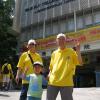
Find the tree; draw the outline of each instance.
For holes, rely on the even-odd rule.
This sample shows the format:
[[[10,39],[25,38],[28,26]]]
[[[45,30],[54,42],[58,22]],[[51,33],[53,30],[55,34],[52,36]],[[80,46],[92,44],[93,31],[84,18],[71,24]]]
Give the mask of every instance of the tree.
[[[13,17],[12,13],[13,15],[14,4],[14,0],[0,0],[0,62],[2,63],[4,60],[5,59],[13,58],[14,56],[15,54],[16,56],[16,44],[17,46],[16,36],[15,36],[11,33],[14,31],[10,31],[13,29],[11,28],[13,23],[12,15]]]

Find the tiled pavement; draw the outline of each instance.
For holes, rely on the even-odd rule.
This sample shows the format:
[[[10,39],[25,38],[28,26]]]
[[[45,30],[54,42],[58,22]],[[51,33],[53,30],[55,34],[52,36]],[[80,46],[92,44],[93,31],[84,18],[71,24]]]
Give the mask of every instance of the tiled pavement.
[[[74,100],[100,100],[100,88],[74,88],[73,95]],[[6,92],[4,91],[0,91],[0,100],[18,100],[20,93],[20,91],[14,90],[10,91],[12,90]],[[43,91],[42,100],[46,100],[46,90]],[[59,93],[56,100],[61,100]]]

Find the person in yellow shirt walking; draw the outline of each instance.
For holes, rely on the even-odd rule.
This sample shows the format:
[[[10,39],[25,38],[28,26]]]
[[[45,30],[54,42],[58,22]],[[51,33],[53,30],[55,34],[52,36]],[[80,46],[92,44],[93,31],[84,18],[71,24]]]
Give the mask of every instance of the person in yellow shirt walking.
[[[2,71],[2,67],[0,63],[0,90],[2,90],[2,84],[3,78]]]
[[[19,78],[24,71],[25,71],[26,67],[29,67],[29,69],[26,74],[27,75],[31,74],[35,71],[33,69],[34,65],[33,67],[34,62],[38,62],[36,61],[43,63],[42,60],[41,56],[36,52],[36,41],[32,39],[30,40],[29,40],[27,45],[28,49],[28,51],[22,53],[19,59],[17,67],[18,67],[16,78],[16,82],[18,83],[19,82]],[[29,83],[27,80],[23,79],[22,80],[22,85],[20,99],[18,100],[26,100],[27,98],[27,94]]]
[[[80,51],[80,44],[78,43],[76,43],[76,51],[75,51],[71,48],[67,48],[66,45],[66,38],[65,34],[62,33],[58,34],[56,40],[58,47],[58,49],[53,52],[51,56],[50,66],[49,67],[50,71],[48,77],[49,83],[48,81],[47,96],[47,100],[56,100],[56,98],[59,91],[61,95],[61,100],[73,100],[72,94],[73,92],[73,76],[75,73],[75,69],[76,65],[82,65],[82,59]]]
[[[12,68],[10,62],[9,64],[7,60],[5,60],[5,62],[3,66],[2,67],[3,80],[3,90],[9,90],[10,82],[10,76],[12,72]]]

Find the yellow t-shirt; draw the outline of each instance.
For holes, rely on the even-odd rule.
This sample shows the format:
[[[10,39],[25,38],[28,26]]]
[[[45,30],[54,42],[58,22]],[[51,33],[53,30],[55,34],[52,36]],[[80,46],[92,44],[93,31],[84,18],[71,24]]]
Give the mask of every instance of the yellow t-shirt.
[[[60,86],[73,86],[73,74],[75,74],[75,69],[76,65],[77,65],[79,64],[78,59],[76,52],[72,49],[71,48],[67,48],[63,50],[61,50],[59,49],[53,52],[51,57],[50,68],[50,74],[49,81],[49,85]]]
[[[2,74],[8,76],[10,79],[10,70],[12,70],[11,64],[7,63],[5,63],[2,67],[2,73],[6,64],[9,71],[9,73],[7,74]]]
[[[33,68],[32,63],[28,55],[28,53],[30,54],[34,62],[38,61],[42,63],[42,59],[40,55],[38,53],[34,53],[34,54],[29,51],[28,52],[29,53],[26,52],[23,53],[20,57],[17,67],[20,67],[22,71],[23,74],[25,67],[29,67],[29,69],[26,74],[27,75],[32,74],[34,72]],[[22,80],[22,84],[27,83],[29,82],[25,80]]]

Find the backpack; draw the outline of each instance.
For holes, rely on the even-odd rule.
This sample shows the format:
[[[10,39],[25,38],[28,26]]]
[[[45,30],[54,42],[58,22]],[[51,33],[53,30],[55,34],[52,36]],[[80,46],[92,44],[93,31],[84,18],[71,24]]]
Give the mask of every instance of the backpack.
[[[3,75],[4,74],[9,74],[8,64],[4,65]]]

